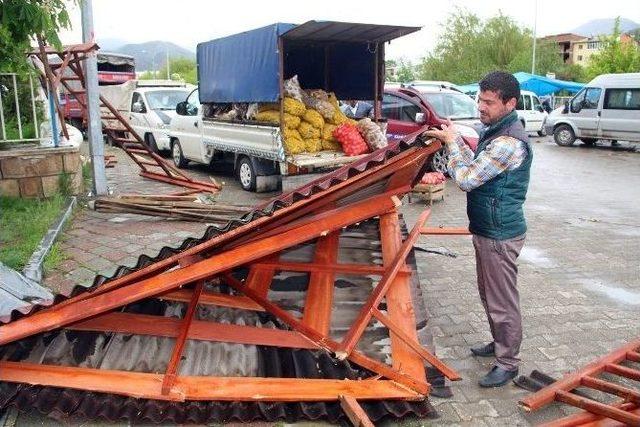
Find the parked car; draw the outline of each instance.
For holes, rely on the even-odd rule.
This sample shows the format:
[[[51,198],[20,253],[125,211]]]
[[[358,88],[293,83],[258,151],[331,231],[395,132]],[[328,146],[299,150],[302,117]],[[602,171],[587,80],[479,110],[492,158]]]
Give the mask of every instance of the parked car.
[[[516,109],[520,120],[527,133],[536,133],[540,136],[544,136],[547,134],[545,128],[545,122],[548,114],[544,109],[539,99],[535,93],[526,90],[522,90],[521,95],[517,103]]]
[[[176,116],[176,105],[185,99],[193,88],[193,86],[182,82],[150,80],[132,80],[120,85],[100,86],[100,93],[118,110],[140,137],[142,137],[154,152],[167,151],[171,149],[169,134],[170,121]]]
[[[404,86],[412,87],[420,91],[425,90],[429,90],[446,89],[456,91],[461,93],[465,93],[459,86],[453,83],[446,81],[417,80],[408,83]]]
[[[598,76],[590,82],[568,102],[564,106],[553,111],[548,117],[546,127],[547,132],[553,133],[555,142],[561,146],[568,146],[573,144],[578,137],[585,145],[594,145],[599,139],[608,139],[614,142],[621,140],[633,142],[640,142],[640,73],[628,73],[626,74],[609,74]]]
[[[389,139],[398,139],[425,126],[434,127],[442,125],[449,119],[453,122],[467,144],[474,150],[477,146],[481,124],[476,104],[472,98],[454,90],[432,87],[421,90],[414,88],[395,88],[385,87],[381,115],[388,120],[387,135]],[[443,148],[432,157],[431,169],[438,172],[447,173],[447,151]]]

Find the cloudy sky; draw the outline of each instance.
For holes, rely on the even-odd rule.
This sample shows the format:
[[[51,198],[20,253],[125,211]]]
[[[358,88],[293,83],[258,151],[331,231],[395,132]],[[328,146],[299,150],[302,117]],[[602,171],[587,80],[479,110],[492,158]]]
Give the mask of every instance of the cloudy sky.
[[[491,17],[501,12],[512,17],[521,25],[533,29],[537,2],[537,36],[566,32],[593,19],[621,17],[640,23],[640,8],[635,0],[564,0],[457,0],[429,2],[425,0],[386,1],[384,7],[380,1],[314,0],[280,1],[274,0],[242,0],[220,1],[190,0],[93,0],[95,32],[97,39],[118,39],[134,43],[156,40],[170,41],[194,51],[197,43],[277,22],[301,23],[312,19],[396,25],[421,26],[421,31],[394,41],[387,49],[387,58],[406,57],[410,59],[420,58],[433,47],[447,15],[457,7],[464,8],[484,18]],[[63,34],[63,43],[76,43],[81,41],[80,11],[75,6],[71,11],[74,29]]]

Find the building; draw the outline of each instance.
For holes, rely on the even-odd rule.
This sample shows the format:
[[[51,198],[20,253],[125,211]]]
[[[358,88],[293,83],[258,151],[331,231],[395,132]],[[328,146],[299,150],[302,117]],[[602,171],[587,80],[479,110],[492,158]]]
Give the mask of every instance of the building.
[[[573,63],[573,49],[574,43],[585,39],[585,36],[572,33],[561,33],[563,34],[552,35],[544,37],[538,40],[541,43],[554,43],[558,45],[558,52],[561,56],[564,63]]]
[[[588,37],[572,33],[563,33],[561,34],[547,36],[539,39],[539,43],[554,43],[558,45],[558,52],[562,57],[564,64],[577,64],[583,66],[587,65],[590,57],[602,48],[602,42],[599,36],[593,37]],[[620,40],[624,43],[637,43],[629,34],[620,34]]]

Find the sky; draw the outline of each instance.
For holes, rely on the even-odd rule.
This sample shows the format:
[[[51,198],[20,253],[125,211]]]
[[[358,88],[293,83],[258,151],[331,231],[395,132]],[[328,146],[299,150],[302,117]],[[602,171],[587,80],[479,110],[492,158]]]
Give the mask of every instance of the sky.
[[[537,14],[537,36],[566,32],[593,19],[621,17],[640,23],[640,8],[636,0],[478,0],[422,1],[406,0],[399,3],[391,2],[344,0],[299,0],[295,1],[259,0],[206,1],[202,0],[93,0],[94,27],[97,40],[114,38],[133,43],[157,40],[169,41],[195,52],[197,43],[279,22],[300,23],[310,20],[330,20],[347,22],[415,26],[423,27],[420,31],[393,41],[386,49],[387,59],[407,58],[414,61],[426,55],[435,45],[447,16],[459,6],[485,19],[501,13],[510,16],[521,25],[533,29]],[[81,42],[80,12],[76,5],[70,9],[74,29],[60,34],[64,44]]]

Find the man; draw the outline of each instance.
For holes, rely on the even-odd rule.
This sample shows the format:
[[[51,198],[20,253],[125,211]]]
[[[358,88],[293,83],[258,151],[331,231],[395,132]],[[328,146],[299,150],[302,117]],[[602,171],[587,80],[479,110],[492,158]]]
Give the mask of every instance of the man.
[[[521,318],[517,285],[517,269],[516,260],[524,244],[526,229],[523,207],[528,187],[533,152],[526,134],[515,110],[520,94],[519,82],[510,74],[502,72],[491,72],[479,82],[480,91],[478,103],[481,121],[485,126],[480,133],[480,139],[475,152],[468,148],[450,124],[442,126],[442,130],[429,130],[424,134],[440,139],[446,145],[449,155],[448,172],[461,189],[467,193],[467,211],[476,257],[478,289],[488,320],[493,339],[491,343],[478,345],[471,348],[472,354],[482,357],[495,357],[495,365],[478,383],[484,387],[497,387],[505,384],[517,375],[520,360],[518,356],[522,338]]]
[[[342,112],[349,118],[356,119],[356,120],[371,116],[373,113],[373,106],[367,102],[355,100],[348,100],[345,104],[341,106]]]

